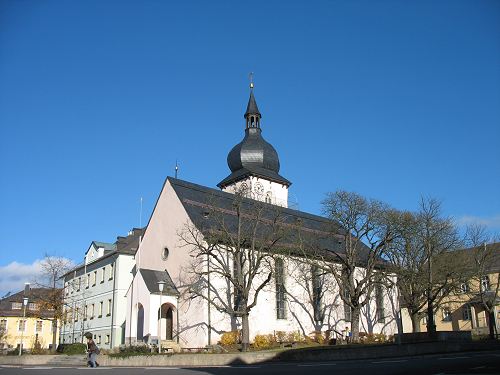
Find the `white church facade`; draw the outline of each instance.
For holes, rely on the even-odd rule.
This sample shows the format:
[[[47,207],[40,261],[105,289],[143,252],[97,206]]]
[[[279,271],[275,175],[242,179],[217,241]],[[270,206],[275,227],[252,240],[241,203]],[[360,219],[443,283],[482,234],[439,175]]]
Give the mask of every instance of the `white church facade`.
[[[231,173],[217,185],[219,190],[168,177],[164,183],[135,255],[135,266],[132,270],[132,279],[126,291],[124,344],[143,342],[157,344],[160,339],[163,346],[193,348],[216,344],[223,332],[241,328],[241,317],[231,316],[208,301],[218,296],[228,296],[228,304],[232,303],[234,288],[219,274],[212,274],[210,260],[206,262],[199,274],[205,288],[193,295],[192,280],[188,278],[196,258],[193,254],[193,245],[183,241],[182,233],[189,227],[201,236],[198,240],[205,244],[211,242],[203,235],[214,229],[213,212],[217,212],[229,229],[231,239],[236,229],[234,200],[241,196],[245,205],[249,206],[258,201],[268,218],[272,212],[284,218],[284,227],[321,238],[321,247],[327,251],[339,250],[339,241],[329,237],[325,227],[330,224],[326,218],[288,208],[288,188],[292,183],[279,174],[280,164],[276,149],[263,139],[260,125],[261,115],[257,106],[252,87],[245,117],[245,138],[229,152],[228,163]],[[321,282],[321,293],[318,294],[317,278],[309,276],[313,270],[302,262],[300,254],[291,252],[287,255],[275,256],[268,266],[273,269],[272,278],[259,292],[256,304],[249,313],[250,341],[256,334],[269,334],[277,331],[292,332],[308,335],[315,331],[329,331],[331,336],[336,336],[350,326],[350,309],[344,306],[334,281],[324,277]],[[379,290],[362,312],[360,331],[390,335],[396,332],[396,315],[398,309],[388,291]],[[296,235],[288,235],[284,248],[292,248]],[[264,272],[256,276],[256,281],[262,280],[268,274]]]

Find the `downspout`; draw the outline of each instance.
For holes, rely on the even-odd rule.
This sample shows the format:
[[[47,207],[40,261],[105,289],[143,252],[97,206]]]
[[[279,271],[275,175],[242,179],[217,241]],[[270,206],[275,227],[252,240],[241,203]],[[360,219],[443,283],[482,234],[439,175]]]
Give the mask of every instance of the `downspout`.
[[[110,342],[110,348],[114,348],[114,330],[115,310],[115,300],[116,280],[116,276],[118,264],[117,259],[118,261],[118,255],[114,262],[113,271],[113,280],[112,301],[111,323]]]
[[[177,296],[177,301],[176,316],[177,334],[176,340],[177,342],[178,345],[180,341],[180,332],[179,315],[179,296]]]
[[[210,287],[211,289],[210,280],[210,258],[208,254],[207,255],[207,277],[208,289],[207,293],[208,303],[208,345],[211,345],[211,298]]]

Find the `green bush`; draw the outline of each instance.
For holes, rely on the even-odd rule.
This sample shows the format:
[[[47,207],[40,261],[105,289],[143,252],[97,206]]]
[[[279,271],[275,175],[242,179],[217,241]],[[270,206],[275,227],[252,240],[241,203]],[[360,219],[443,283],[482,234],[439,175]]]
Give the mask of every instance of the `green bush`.
[[[62,353],[68,355],[85,354],[87,349],[87,348],[86,344],[80,343],[74,343],[72,344],[68,344],[63,346],[62,349]]]
[[[133,346],[120,346],[119,351],[118,353],[113,353],[107,354],[111,357],[127,357],[134,356],[149,355],[153,355],[157,354],[156,351],[152,352],[151,351],[150,347],[146,345],[135,345]]]

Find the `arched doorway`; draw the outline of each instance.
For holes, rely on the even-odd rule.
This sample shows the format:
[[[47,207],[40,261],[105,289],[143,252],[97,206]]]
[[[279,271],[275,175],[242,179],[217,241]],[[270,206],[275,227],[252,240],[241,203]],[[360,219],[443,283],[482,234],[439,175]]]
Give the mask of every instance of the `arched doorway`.
[[[144,309],[141,303],[138,304],[137,315],[137,338],[138,342],[143,340],[144,330]]]
[[[159,320],[161,315],[161,322],[160,320],[161,328],[161,340],[173,340],[173,309],[170,304],[164,303],[161,307],[158,312],[158,316]]]

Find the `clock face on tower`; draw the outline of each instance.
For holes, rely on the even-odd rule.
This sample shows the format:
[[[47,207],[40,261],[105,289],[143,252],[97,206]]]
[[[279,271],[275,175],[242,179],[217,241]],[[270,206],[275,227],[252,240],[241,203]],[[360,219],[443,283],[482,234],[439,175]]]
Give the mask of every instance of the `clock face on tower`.
[[[264,193],[264,189],[263,185],[259,182],[257,182],[254,187],[254,192],[258,195],[262,195]]]

